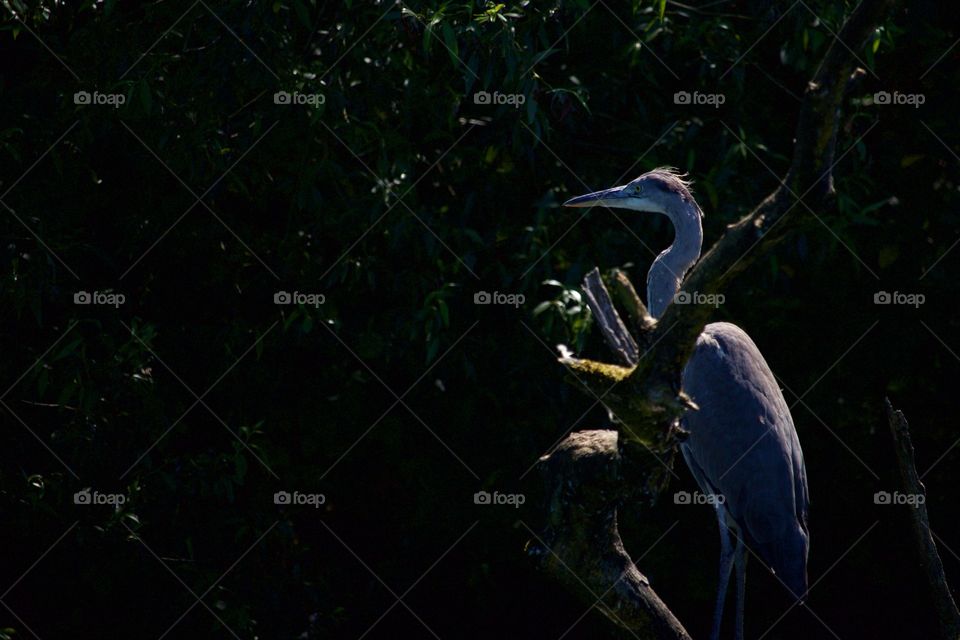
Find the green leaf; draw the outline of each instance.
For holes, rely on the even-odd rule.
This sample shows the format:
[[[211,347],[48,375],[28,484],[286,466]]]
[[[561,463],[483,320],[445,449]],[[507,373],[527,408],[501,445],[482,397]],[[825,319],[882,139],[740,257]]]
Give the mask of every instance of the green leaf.
[[[555,303],[552,301],[543,301],[536,306],[533,311],[533,315],[535,316],[539,315],[551,307]]]
[[[77,386],[75,382],[72,381],[62,389],[57,399],[57,404],[63,406],[69,404],[72,398],[74,397]]]
[[[459,51],[458,44],[455,32],[452,26],[448,23],[444,23],[442,26],[443,39],[454,66],[460,64],[458,53]]]
[[[308,10],[301,0],[293,0],[293,5],[294,11],[301,23],[308,29],[312,29],[312,22]]]
[[[477,54],[475,51],[467,62],[467,67],[469,70],[465,75],[465,89],[464,94],[470,96],[472,93],[473,86],[479,76],[477,72],[479,65],[479,59]]]
[[[712,209],[716,210],[719,205],[719,194],[711,181],[704,181],[698,184],[706,193]]]
[[[526,112],[527,118],[528,123],[532,123],[535,121],[537,110],[537,102],[531,95],[527,95],[525,104],[526,108]]]
[[[299,316],[300,310],[299,308],[293,308],[289,314],[285,316],[283,324],[283,330],[287,331],[295,319]]]
[[[900,164],[901,168],[905,168],[910,166],[914,164],[926,156],[923,154],[912,154],[901,157]]]
[[[450,327],[449,314],[449,309],[447,303],[442,299],[437,299],[437,306],[441,319],[442,323],[444,327]]]
[[[875,211],[886,205],[890,204],[890,198],[885,198],[881,200],[870,204],[865,206],[860,209],[860,215],[866,215]]]
[[[881,248],[878,254],[878,263],[881,268],[885,268],[894,262],[899,256],[899,248],[891,245],[892,246],[885,246]]]
[[[83,341],[83,337],[79,337],[66,344],[55,356],[50,359],[51,362],[55,362],[67,356],[71,355],[79,344]]]

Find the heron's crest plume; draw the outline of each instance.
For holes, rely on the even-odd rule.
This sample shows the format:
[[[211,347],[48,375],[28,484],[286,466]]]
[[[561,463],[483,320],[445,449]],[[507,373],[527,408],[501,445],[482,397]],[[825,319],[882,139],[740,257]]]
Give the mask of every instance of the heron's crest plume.
[[[688,173],[680,173],[676,168],[670,167],[658,167],[641,175],[638,179],[644,178],[648,181],[657,185],[666,192],[674,194],[678,196],[685,202],[696,204],[691,189],[693,181],[687,178]],[[700,210],[701,218],[703,215],[702,209]]]

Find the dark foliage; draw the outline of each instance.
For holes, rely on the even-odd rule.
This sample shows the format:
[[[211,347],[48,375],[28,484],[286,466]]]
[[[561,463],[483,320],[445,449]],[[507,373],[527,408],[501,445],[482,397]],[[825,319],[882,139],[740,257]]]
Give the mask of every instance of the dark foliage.
[[[637,284],[672,235],[666,220],[608,210],[561,209],[566,197],[616,184],[662,164],[691,173],[708,243],[771,190],[787,168],[800,93],[854,2],[634,2],[460,3],[174,2],[4,2],[0,39],[0,396],[1,637],[231,637],[360,637],[425,636],[558,638],[614,636],[608,622],[535,573],[523,550],[540,518],[535,460],[569,430],[609,426],[601,406],[564,384],[553,346],[561,342],[596,358],[606,355],[576,291],[592,266],[625,268]],[[774,580],[753,563],[748,577],[747,635],[774,638],[931,637],[935,621],[910,542],[906,507],[875,505],[874,492],[896,489],[897,472],[882,407],[886,395],[909,417],[948,578],[960,585],[955,398],[950,390],[958,372],[958,234],[957,17],[944,5],[926,1],[895,17],[858,56],[870,70],[845,107],[836,172],[840,211],[798,232],[738,279],[715,314],[748,330],[782,382],[806,455],[812,495],[811,611],[791,610]],[[697,638],[709,630],[718,547],[710,508],[675,505],[668,496],[653,518],[620,517],[628,546],[666,601]],[[523,507],[474,504],[479,490],[524,494]],[[924,295],[921,306],[873,304],[878,291]],[[283,491],[324,495],[322,506],[274,504]],[[875,92],[924,97],[923,105],[875,104]],[[722,105],[677,103],[676,92],[723,95]],[[479,292],[523,296],[523,304],[475,304]],[[117,296],[123,304],[76,304],[79,291]],[[297,304],[274,304],[277,292],[323,295]],[[75,504],[76,492],[100,496],[123,504]],[[689,473],[680,466],[672,490],[694,490]]]

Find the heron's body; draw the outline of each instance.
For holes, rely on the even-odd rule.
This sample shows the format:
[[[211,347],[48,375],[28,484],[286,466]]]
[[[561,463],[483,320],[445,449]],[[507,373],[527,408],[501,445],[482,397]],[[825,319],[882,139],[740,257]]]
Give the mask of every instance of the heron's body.
[[[706,325],[682,373],[681,387],[699,408],[686,413],[680,422],[689,435],[680,449],[702,492],[716,497],[715,502],[721,537],[720,577],[711,637],[715,640],[719,634],[727,586],[733,567],[737,567],[737,597],[736,638],[742,640],[746,550],[751,549],[777,576],[797,600],[804,596],[807,589],[806,565],[809,539],[807,526],[808,492],[803,456],[789,409],[766,361],[748,335],[736,325],[721,322]],[[678,292],[687,271],[699,258],[702,242],[701,211],[683,180],[670,170],[657,169],[622,186],[574,198],[566,206],[607,206],[662,213],[673,221],[675,242],[655,259],[647,278],[647,302],[652,317],[659,318]]]
[[[688,411],[681,422],[690,435],[681,447],[685,459],[702,492],[723,497],[723,503],[716,505],[727,523],[734,525],[749,547],[755,551],[798,598],[806,592],[807,516],[808,495],[804,460],[789,409],[768,365],[749,336],[736,325],[721,322],[706,325],[683,372],[682,388],[699,407],[699,411]]]

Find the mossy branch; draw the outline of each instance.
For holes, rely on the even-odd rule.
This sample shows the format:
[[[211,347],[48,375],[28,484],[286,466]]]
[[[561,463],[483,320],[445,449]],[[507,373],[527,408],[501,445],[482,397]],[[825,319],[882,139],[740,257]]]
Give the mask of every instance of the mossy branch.
[[[652,588],[649,581],[632,561],[621,540],[617,523],[617,506],[634,495],[625,492],[631,485],[623,479],[624,469],[639,466],[645,476],[649,466],[660,463],[639,450],[629,457],[622,455],[616,431],[585,431],[571,434],[551,453],[541,458],[539,468],[544,478],[548,505],[548,521],[543,533],[528,545],[527,550],[543,570],[580,597],[586,605],[594,606],[617,626],[642,639],[691,640],[688,633]]]

